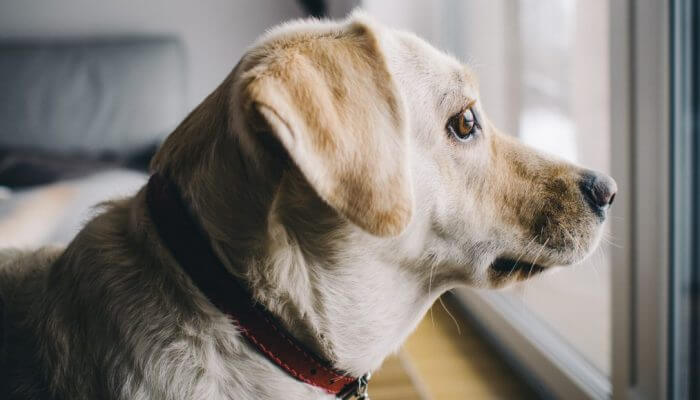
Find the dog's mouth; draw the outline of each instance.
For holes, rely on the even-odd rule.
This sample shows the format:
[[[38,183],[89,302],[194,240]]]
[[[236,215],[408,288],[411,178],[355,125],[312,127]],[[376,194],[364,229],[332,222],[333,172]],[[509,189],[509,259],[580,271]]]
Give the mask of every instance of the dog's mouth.
[[[514,277],[521,279],[525,279],[538,274],[546,270],[547,267],[539,264],[519,259],[513,259],[505,257],[497,257],[489,267],[494,276],[499,278]]]

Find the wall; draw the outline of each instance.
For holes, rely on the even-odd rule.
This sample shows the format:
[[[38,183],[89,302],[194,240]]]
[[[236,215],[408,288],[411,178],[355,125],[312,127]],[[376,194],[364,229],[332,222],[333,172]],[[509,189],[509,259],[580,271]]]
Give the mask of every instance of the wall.
[[[21,37],[44,38],[57,38],[83,36],[147,34],[173,34],[182,38],[189,57],[188,103],[190,107],[195,106],[219,84],[231,70],[248,46],[266,29],[282,21],[303,16],[303,11],[295,0],[201,0],[195,1],[173,0],[132,0],[110,1],[78,0],[0,0],[0,39]]]
[[[361,3],[364,10],[373,16],[379,21],[393,28],[408,30],[416,34],[435,45],[438,45],[440,26],[439,20],[442,8],[444,7],[444,1],[424,0],[414,0],[410,1],[400,0],[363,0]]]

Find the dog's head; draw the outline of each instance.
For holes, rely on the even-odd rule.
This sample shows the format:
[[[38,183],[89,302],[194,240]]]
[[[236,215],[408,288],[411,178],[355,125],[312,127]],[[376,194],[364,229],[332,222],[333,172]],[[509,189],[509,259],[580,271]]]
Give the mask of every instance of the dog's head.
[[[470,68],[411,34],[388,29],[358,15],[341,24],[329,22],[293,23],[271,32],[245,55],[224,87],[229,125],[248,158],[269,176],[274,174],[281,182],[275,203],[284,203],[282,221],[290,231],[305,230],[296,237],[335,238],[331,254],[339,254],[338,247],[354,245],[347,234],[363,235],[362,246],[372,252],[390,248],[397,260],[437,265],[450,282],[495,287],[536,274],[550,266],[575,263],[586,257],[595,247],[617,187],[611,178],[534,151],[495,129],[480,101],[477,80]],[[310,246],[321,246],[320,242],[310,241]]]

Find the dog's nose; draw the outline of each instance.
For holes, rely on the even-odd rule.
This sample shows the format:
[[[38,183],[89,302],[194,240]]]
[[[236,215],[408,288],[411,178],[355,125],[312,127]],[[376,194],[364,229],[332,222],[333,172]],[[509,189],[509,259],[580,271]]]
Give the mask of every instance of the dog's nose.
[[[592,171],[586,171],[582,174],[581,189],[589,204],[593,207],[595,211],[604,210],[608,208],[613,203],[617,190],[617,184],[610,176],[600,173]]]

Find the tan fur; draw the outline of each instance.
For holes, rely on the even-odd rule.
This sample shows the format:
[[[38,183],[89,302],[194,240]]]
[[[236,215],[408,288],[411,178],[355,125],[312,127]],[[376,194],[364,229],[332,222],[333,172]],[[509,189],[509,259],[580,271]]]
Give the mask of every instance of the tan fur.
[[[411,217],[412,197],[407,165],[407,136],[403,105],[375,37],[366,25],[355,23],[342,33],[296,38],[263,46],[257,51],[264,54],[250,70],[241,72],[240,78],[245,86],[243,110],[248,115],[261,114],[272,132],[256,131],[255,135],[274,134],[320,197],[356,224],[377,235],[396,235],[404,229]]]

